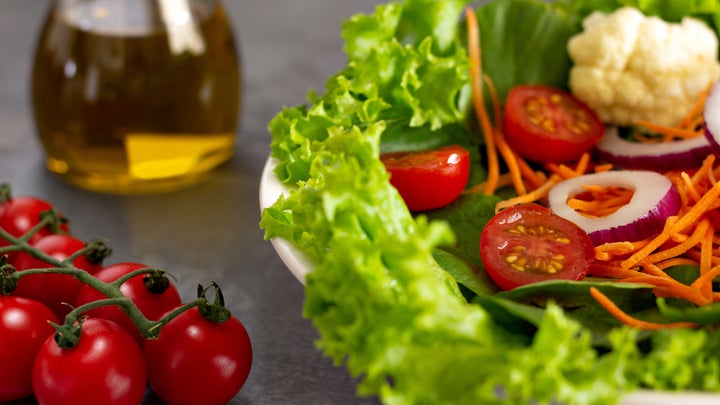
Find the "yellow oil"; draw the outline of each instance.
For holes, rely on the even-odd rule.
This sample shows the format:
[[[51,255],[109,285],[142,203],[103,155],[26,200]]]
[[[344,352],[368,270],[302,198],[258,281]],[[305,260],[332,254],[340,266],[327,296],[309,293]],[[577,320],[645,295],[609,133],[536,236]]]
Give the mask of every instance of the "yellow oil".
[[[37,47],[32,78],[32,95],[36,125],[46,156],[47,168],[74,185],[96,191],[125,194],[167,192],[194,184],[215,167],[228,160],[233,154],[240,104],[241,70],[232,32],[221,4],[213,1],[199,2],[206,8],[194,9],[202,50],[173,50],[169,45],[169,36],[158,20],[160,12],[145,9],[155,3],[141,0],[103,0],[54,9],[49,14]]]

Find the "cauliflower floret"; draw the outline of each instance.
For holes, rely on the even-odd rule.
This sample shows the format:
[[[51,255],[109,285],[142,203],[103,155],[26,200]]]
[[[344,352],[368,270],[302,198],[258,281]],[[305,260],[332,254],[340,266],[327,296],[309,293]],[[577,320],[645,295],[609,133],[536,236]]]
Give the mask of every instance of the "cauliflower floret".
[[[583,22],[583,31],[570,39],[567,48],[574,65],[570,72],[569,86],[572,93],[597,112],[600,118],[607,123],[618,125],[629,125],[634,120],[646,120],[662,125],[676,125],[693,106],[701,92],[720,78],[720,64],[718,60],[718,38],[710,28],[699,20],[687,17],[679,23],[668,23],[657,17],[647,17],[634,7],[623,7],[610,14],[596,12],[588,16]]]

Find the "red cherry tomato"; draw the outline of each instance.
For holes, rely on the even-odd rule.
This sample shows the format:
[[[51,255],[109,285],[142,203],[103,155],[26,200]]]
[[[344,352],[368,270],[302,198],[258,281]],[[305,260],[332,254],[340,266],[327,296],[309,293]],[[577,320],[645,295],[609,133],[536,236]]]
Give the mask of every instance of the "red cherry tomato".
[[[175,286],[170,284],[160,292],[147,284],[145,280],[148,274],[142,274],[133,277],[121,284],[120,291],[135,304],[142,313],[150,320],[159,320],[165,313],[183,304]],[[133,321],[117,306],[105,306],[84,312],[87,316],[112,320],[127,329],[140,343],[143,338]],[[112,282],[129,273],[136,270],[149,267],[142,263],[117,263],[104,268],[93,275],[103,282]],[[76,296],[75,307],[107,297],[89,285],[83,285]]]
[[[521,85],[512,89],[506,98],[504,124],[507,141],[513,149],[529,160],[540,163],[561,163],[576,160],[584,153],[592,149],[599,141],[604,133],[604,126],[594,111],[570,94],[559,89],[540,85]]]
[[[480,254],[487,272],[499,287],[505,290],[536,282],[558,279],[573,280],[581,280],[587,275],[590,264],[594,257],[594,248],[586,232],[573,223],[555,214],[550,210],[536,204],[525,204],[504,209],[497,214],[486,224],[480,239]]]
[[[411,211],[424,211],[443,207],[453,202],[460,194],[465,187],[469,178],[470,164],[469,151],[459,146],[454,145],[432,150],[413,152],[394,152],[382,154],[380,158],[390,175],[390,183],[396,188]]]
[[[45,341],[37,355],[32,372],[32,383],[33,391],[39,403],[45,405],[90,404],[123,405],[136,405],[141,403],[145,393],[147,373],[140,347],[133,338],[125,329],[111,321],[100,319],[87,319],[82,323],[81,332],[77,345],[70,348],[61,348],[52,335]]]
[[[44,200],[35,197],[27,196],[21,196],[17,197],[9,197],[0,204],[0,227],[13,236],[20,237],[26,233],[41,221],[40,213],[54,209],[52,205]],[[43,227],[27,240],[32,243],[45,236],[55,233],[50,227]],[[69,233],[69,228],[66,222],[60,226],[60,230],[65,233]],[[0,237],[0,247],[9,245],[9,242]],[[16,256],[15,252],[8,255],[11,261]]]
[[[60,319],[64,319],[72,308],[69,304],[73,303],[78,292],[83,284],[70,275],[60,274],[36,274],[22,277],[18,281],[16,290],[11,294],[18,296],[35,299],[47,305],[56,315]],[[64,260],[85,246],[84,242],[74,237],[67,235],[48,235],[35,242],[33,246],[46,254],[59,260]],[[48,268],[53,266],[29,255],[25,252],[19,252],[13,264],[20,271],[36,268]],[[81,255],[73,261],[73,265],[92,274],[96,272],[101,268],[101,264],[89,261],[85,256]]]
[[[196,307],[182,313],[164,326],[156,340],[145,340],[144,345],[144,353],[148,370],[150,386],[161,399],[171,405],[219,405],[227,403],[243,386],[250,372],[252,361],[252,349],[250,339],[246,330],[240,321],[234,316],[225,322],[217,323],[205,319]]]
[[[37,301],[19,297],[9,296],[0,296],[0,364],[4,365],[0,367],[0,402],[4,403],[32,395],[31,373],[34,361],[37,353],[45,340],[54,333],[54,329],[47,321],[58,322],[56,317],[49,308]]]

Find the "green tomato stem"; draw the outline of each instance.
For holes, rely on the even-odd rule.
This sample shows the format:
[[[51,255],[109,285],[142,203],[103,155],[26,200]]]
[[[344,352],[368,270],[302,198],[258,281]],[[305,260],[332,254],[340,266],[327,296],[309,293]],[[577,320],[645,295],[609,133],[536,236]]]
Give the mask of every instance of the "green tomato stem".
[[[0,255],[2,255],[6,253],[14,252],[18,251],[22,251],[22,248],[19,246],[14,245],[10,245],[8,246],[0,247]]]
[[[77,344],[85,312],[102,306],[117,305],[130,317],[144,338],[155,339],[165,325],[184,312],[196,306],[205,313],[211,312],[215,322],[229,316],[229,311],[224,308],[224,300],[217,284],[213,282],[208,289],[199,288],[198,298],[186,303],[171,311],[156,321],[149,320],[132,301],[123,294],[120,288],[123,283],[136,276],[143,274],[150,274],[154,276],[165,277],[170,275],[162,270],[148,267],[135,270],[111,282],[104,282],[85,271],[74,266],[73,261],[84,254],[89,261],[98,263],[111,253],[111,249],[101,240],[93,240],[63,260],[53,257],[34,247],[28,242],[32,236],[42,229],[48,227],[57,232],[64,221],[54,209],[42,213],[39,223],[20,237],[15,237],[0,227],[0,237],[11,245],[0,248],[0,254],[17,251],[23,251],[35,258],[49,264],[49,268],[37,268],[18,271],[3,260],[0,266],[0,293],[9,295],[23,276],[45,274],[66,274],[95,289],[107,298],[85,304],[73,309],[66,317],[62,325],[52,323],[56,329],[55,340],[62,347],[71,347]],[[209,303],[204,295],[210,287],[218,292],[214,304]],[[170,283],[161,283],[157,286],[149,287],[153,292],[161,293]],[[0,199],[3,198],[2,184],[0,184]],[[222,313],[218,318],[217,313]],[[228,314],[221,312],[226,310]]]
[[[204,298],[199,298],[186,303],[164,315],[162,318],[155,322],[148,328],[144,331],[143,336],[147,339],[156,339],[158,336],[162,328],[179,315],[192,308],[201,306],[207,302]]]
[[[83,305],[72,310],[66,317],[63,325],[53,325],[57,328],[56,341],[64,347],[70,347],[77,343],[75,337],[79,337],[77,330],[81,325],[83,312],[93,308],[109,305],[117,305],[128,315],[138,328],[144,338],[156,338],[163,326],[183,311],[200,304],[199,300],[193,301],[172,312],[158,321],[152,321],[147,318],[132,301],[123,294],[120,289],[122,283],[137,275],[145,273],[158,272],[158,269],[147,268],[134,271],[110,283],[98,279],[87,272],[74,266],[73,261],[82,255],[100,257],[109,254],[110,250],[103,242],[96,240],[90,242],[84,247],[63,260],[51,256],[34,247],[28,243],[29,238],[41,229],[54,221],[53,215],[42,216],[39,223],[21,237],[15,237],[0,227],[0,238],[4,239],[9,242],[11,246],[1,248],[0,253],[15,251],[23,251],[35,258],[49,264],[48,268],[38,268],[16,271],[9,265],[3,266],[8,268],[0,273],[0,286],[7,286],[2,289],[1,294],[9,294],[20,279],[28,275],[49,274],[64,274],[69,275],[100,292],[108,298]]]
[[[166,320],[154,322],[148,319],[133,302],[120,291],[120,283],[116,283],[117,280],[110,283],[102,281],[83,270],[71,266],[62,262],[59,267],[28,269],[14,272],[10,275],[16,283],[24,276],[42,274],[66,274],[72,276],[84,284],[89,285],[107,298],[84,304],[72,310],[65,318],[65,323],[67,327],[76,323],[85,311],[96,308],[109,305],[118,305],[131,319],[145,338],[152,338],[157,336],[160,328],[177,314]],[[149,272],[154,270],[149,268],[134,271],[135,275]],[[199,304],[195,303],[189,307]]]

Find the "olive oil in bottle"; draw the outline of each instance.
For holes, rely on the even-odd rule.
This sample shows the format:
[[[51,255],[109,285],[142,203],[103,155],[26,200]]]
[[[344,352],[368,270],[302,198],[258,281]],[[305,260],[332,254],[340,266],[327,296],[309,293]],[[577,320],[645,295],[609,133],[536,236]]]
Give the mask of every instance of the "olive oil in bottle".
[[[51,7],[37,45],[32,76],[32,98],[37,131],[47,156],[46,167],[72,184],[95,191],[125,194],[163,192],[175,190],[194,184],[212,169],[229,159],[233,152],[240,106],[241,68],[231,28],[220,1],[182,0],[94,0],[66,1],[58,0]]]

